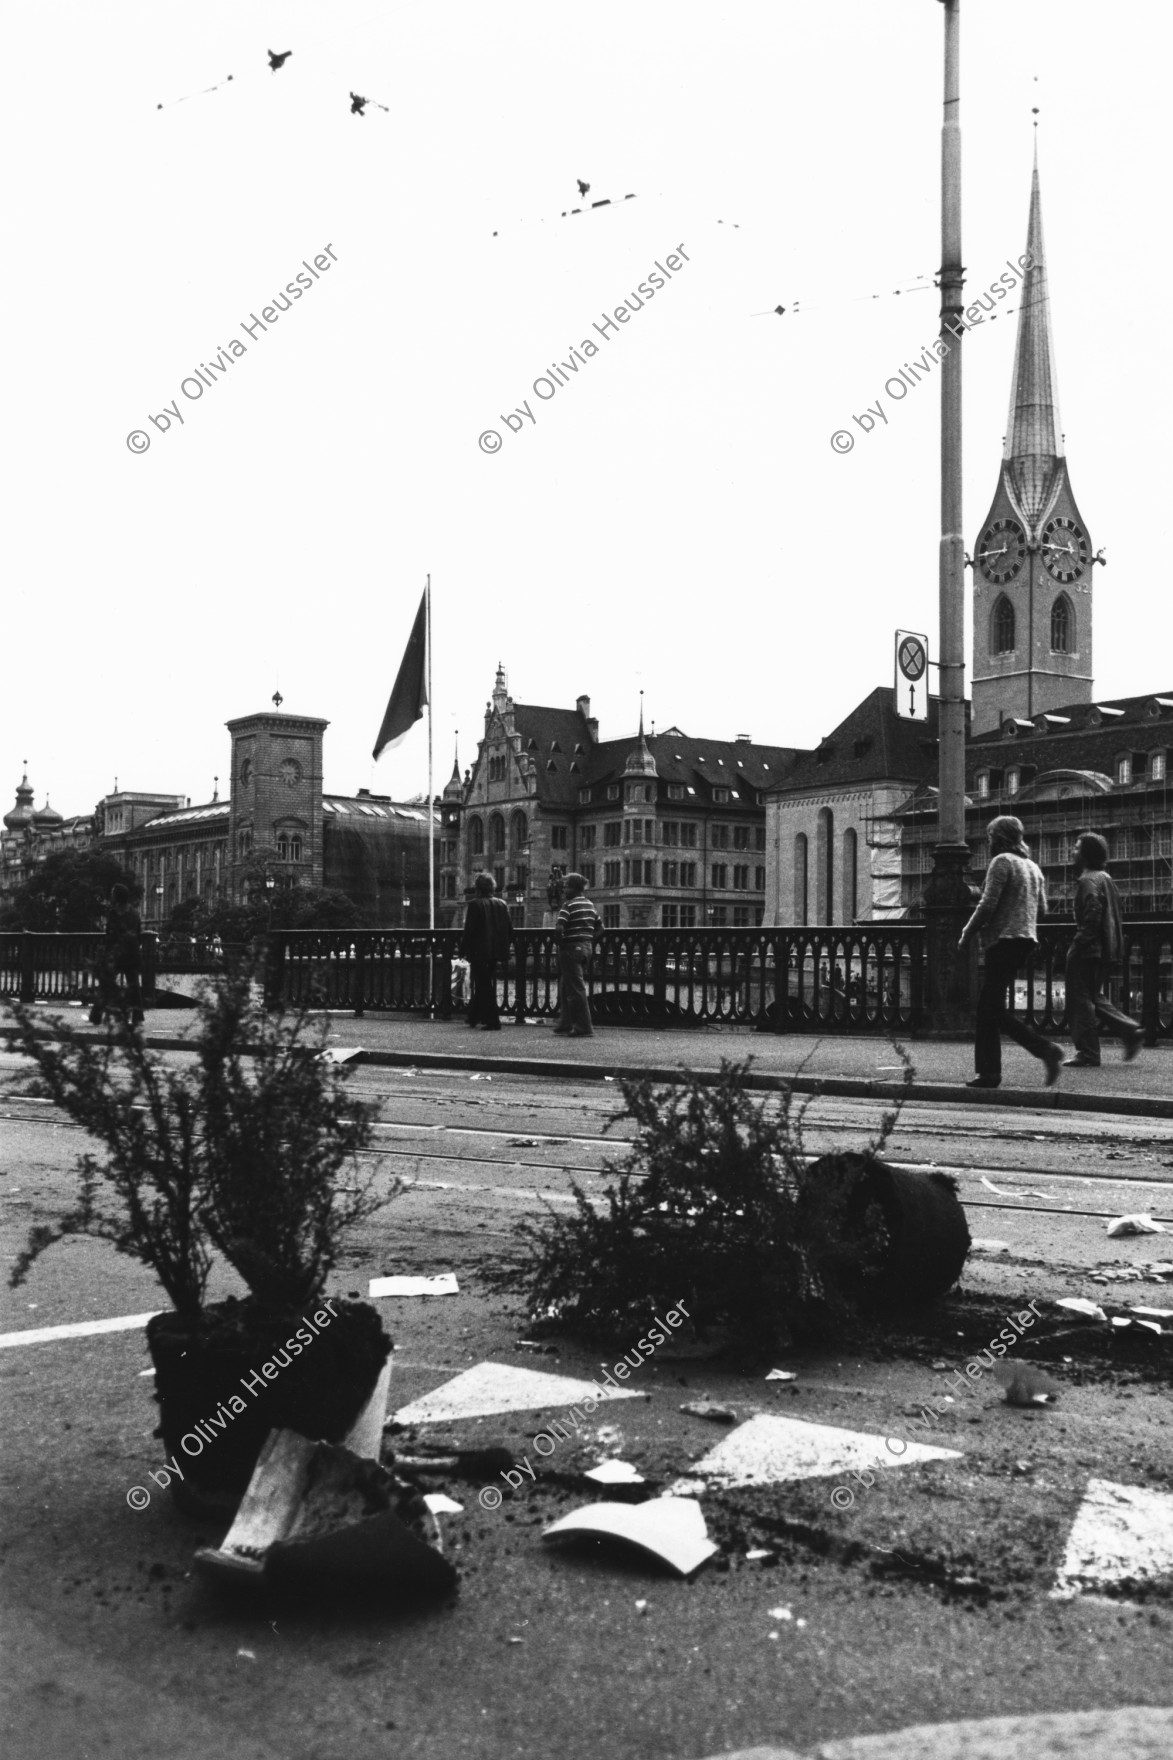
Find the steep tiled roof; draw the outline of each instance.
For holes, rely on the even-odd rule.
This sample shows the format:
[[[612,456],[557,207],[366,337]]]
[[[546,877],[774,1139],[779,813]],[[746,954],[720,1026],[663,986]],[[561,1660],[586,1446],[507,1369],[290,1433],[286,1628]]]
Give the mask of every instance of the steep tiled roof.
[[[937,699],[930,698],[928,723],[898,717],[895,712],[893,687],[877,687],[812,751],[799,753],[780,785],[785,792],[872,782],[888,779],[915,784],[936,775],[937,766]]]
[[[787,774],[798,753],[796,748],[689,736],[674,728],[667,732],[647,736],[646,743],[654,758],[659,780],[695,788],[699,803],[713,786],[727,786],[734,791],[742,781],[755,791],[765,791]],[[587,780],[592,784],[618,780],[623,775],[629,754],[638,745],[638,733],[623,738],[604,742],[597,747]]]
[[[979,769],[1003,769],[1013,764],[1034,766],[1038,771],[1063,769],[1112,773],[1115,753],[1167,749],[1173,742],[1173,688],[1167,692],[1104,700],[1090,705],[1084,702],[1052,710],[1036,719],[1050,729],[1044,734],[1034,724],[1019,721],[1013,738],[1002,731],[991,731],[968,743],[967,751],[967,775],[973,777]]]
[[[538,786],[538,799],[546,806],[572,806],[578,803],[578,790],[585,785],[587,768],[596,749],[586,720],[577,709],[568,710],[537,705],[513,704],[514,728],[521,736],[521,757],[533,760]]]
[[[227,826],[229,814],[229,804],[227,800],[160,813],[137,827],[138,831],[168,832],[173,828],[182,828],[199,824],[206,828],[209,823],[221,817]]]

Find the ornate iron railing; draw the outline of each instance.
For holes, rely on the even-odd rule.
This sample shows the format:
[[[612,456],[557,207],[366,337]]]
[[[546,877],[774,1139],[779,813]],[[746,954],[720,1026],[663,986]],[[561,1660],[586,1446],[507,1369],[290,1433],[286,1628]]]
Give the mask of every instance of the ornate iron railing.
[[[596,944],[590,975],[591,1011],[603,1022],[668,1025],[740,1024],[777,1031],[915,1033],[921,1021],[923,985],[923,928],[903,923],[844,928],[679,930],[605,929]],[[269,983],[273,1001],[363,1011],[435,1011],[445,1017],[464,1004],[453,988],[453,961],[458,957],[459,932],[390,930],[359,932],[280,931],[273,938]],[[516,1018],[554,1016],[559,1010],[559,952],[551,930],[520,930],[497,985],[500,1008]]]
[[[915,1034],[923,1024],[925,930],[917,923],[791,928],[604,930],[596,944],[590,979],[592,1010],[601,1022],[654,1025],[748,1025],[764,1030],[821,1034]],[[452,984],[460,937],[456,931],[383,930],[379,931],[278,931],[270,938],[266,985],[271,1002],[354,1011],[453,1014],[465,1005]],[[86,999],[96,990],[95,968],[103,940],[101,934],[0,933],[0,996],[53,1000]],[[1120,1007],[1143,1023],[1149,1044],[1173,1038],[1173,922],[1125,920],[1125,962],[1108,987]],[[558,948],[551,930],[518,930],[509,960],[497,979],[500,1007],[515,1018],[556,1016],[559,1008]],[[1040,929],[1040,951],[1016,987],[1016,1009],[1044,1032],[1060,1033],[1066,1028],[1064,965],[1073,925],[1051,922]],[[175,961],[149,934],[143,937],[143,992],[149,1002],[156,972],[215,970],[239,949],[201,949]]]

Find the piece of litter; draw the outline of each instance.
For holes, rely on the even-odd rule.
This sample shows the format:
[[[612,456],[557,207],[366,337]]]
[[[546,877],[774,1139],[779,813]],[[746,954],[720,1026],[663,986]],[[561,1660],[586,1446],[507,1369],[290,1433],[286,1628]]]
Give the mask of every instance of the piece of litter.
[[[779,1634],[777,1631],[771,1630],[767,1635],[768,1638],[773,1641],[780,1641]]]
[[[1061,1391],[1061,1386],[1044,1372],[1029,1364],[1012,1361],[996,1364],[992,1373],[1005,1390],[1005,1404],[1021,1407],[1033,1407],[1045,1405]]]
[[[153,1378],[156,1372],[154,1367],[138,1372],[138,1378]]]
[[[1129,1312],[1139,1317],[1155,1320],[1173,1319],[1173,1310],[1159,1309],[1136,1305],[1129,1305]]]
[[[679,1409],[683,1413],[716,1422],[737,1423],[737,1414],[734,1408],[707,1401],[685,1403]]]
[[[364,1048],[360,1047],[350,1048],[335,1047],[337,1048],[327,1048],[320,1054],[323,1061],[338,1065],[345,1065],[365,1058],[367,1054]]]
[[[787,1382],[797,1380],[797,1373],[778,1369],[773,1369],[764,1377],[768,1381],[780,1381]]]
[[[1010,1252],[1010,1243],[1004,1240],[989,1238],[973,1238],[970,1243],[971,1251],[993,1253]]]
[[[793,1619],[793,1615],[791,1609],[787,1607],[778,1607],[769,1610],[770,1617],[778,1620],[789,1621]]]
[[[494,1078],[490,1075],[479,1073],[470,1076],[469,1081],[478,1081],[483,1080],[490,1081]]]
[[[795,1621],[796,1626],[799,1628],[805,1628],[807,1622],[804,1618],[800,1618]]]
[[[1054,1305],[1102,1322],[1106,1321],[1107,1317],[1103,1308],[1086,1298],[1060,1298]]]
[[[752,1562],[773,1557],[773,1553],[767,1549],[761,1548],[755,1548],[746,1552],[746,1560]]]
[[[703,1512],[695,1500],[670,1496],[653,1499],[639,1505],[604,1503],[590,1505],[561,1518],[543,1531],[544,1539],[579,1538],[613,1539],[626,1543],[664,1562],[681,1575],[690,1576],[719,1550],[708,1538]]]
[[[238,1657],[241,1657],[255,1662],[257,1659],[255,1652],[248,1649],[240,1648],[236,1653]]]
[[[1159,1323],[1153,1321],[1138,1318],[1135,1323],[1139,1326],[1149,1330],[1158,1336],[1163,1336],[1163,1329]]]
[[[997,1196],[1033,1196],[1041,1198],[1047,1196],[1042,1191],[1025,1188],[1001,1188],[997,1186],[985,1176],[981,1176],[981,1184]]]
[[[646,1482],[633,1464],[622,1460],[608,1459],[584,1473],[584,1477],[602,1484],[641,1484]]]
[[[397,1296],[402,1297],[455,1295],[459,1293],[456,1276],[451,1272],[432,1276],[408,1275],[392,1275],[371,1279],[368,1289],[368,1297],[372,1298]]]
[[[520,1636],[510,1636],[507,1640],[508,1643],[514,1645],[521,1645],[525,1640]]]
[[[943,1360],[933,1360],[930,1366],[933,1371],[943,1371],[948,1368],[948,1364]]]
[[[1133,1213],[1115,1219],[1107,1225],[1106,1234],[1110,1237],[1128,1236],[1142,1234],[1165,1232],[1164,1224],[1154,1221],[1149,1213]]]
[[[642,1614],[646,1614],[648,1607],[648,1603],[646,1599],[637,1599],[635,1603],[636,1610]]]
[[[604,1076],[604,1082],[614,1082],[614,1077],[610,1076]]]
[[[463,1513],[463,1505],[453,1500],[443,1493],[425,1494],[423,1501],[432,1515],[446,1513],[456,1514]]]

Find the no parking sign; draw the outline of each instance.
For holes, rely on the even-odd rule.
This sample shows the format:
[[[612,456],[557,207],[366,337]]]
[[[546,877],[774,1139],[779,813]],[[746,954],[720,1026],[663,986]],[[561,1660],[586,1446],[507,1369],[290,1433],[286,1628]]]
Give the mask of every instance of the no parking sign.
[[[921,721],[928,720],[928,676],[929,666],[928,637],[922,634],[897,629],[895,640],[895,704],[897,716]]]

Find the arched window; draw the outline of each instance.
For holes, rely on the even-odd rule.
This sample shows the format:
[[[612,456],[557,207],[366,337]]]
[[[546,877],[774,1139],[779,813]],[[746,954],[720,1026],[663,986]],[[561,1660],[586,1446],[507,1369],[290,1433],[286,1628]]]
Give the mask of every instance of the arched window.
[[[995,654],[1011,653],[1015,646],[1015,615],[1013,606],[1007,596],[1003,594],[999,598],[993,610],[992,623],[993,642],[992,649]]]
[[[515,811],[512,816],[510,825],[512,846],[515,850],[523,849],[528,841],[528,827],[526,814],[521,811]]]
[[[480,817],[474,816],[469,819],[468,826],[469,843],[470,853],[475,856],[483,855],[485,846],[483,822]]]
[[[506,847],[506,833],[504,817],[500,813],[496,813],[491,816],[489,823],[490,846],[493,853],[499,853],[504,851]]]
[[[817,820],[816,877],[816,918],[819,923],[828,924],[834,922],[834,817],[831,808],[820,808]]]
[[[1053,603],[1051,614],[1051,639],[1050,644],[1052,651],[1060,653],[1074,652],[1074,617],[1072,605],[1066,594],[1060,594]]]
[[[806,925],[808,918],[808,840],[805,834],[799,833],[794,838],[794,920],[796,925]]]
[[[842,854],[843,920],[846,924],[854,922],[858,908],[857,899],[857,832],[853,829],[848,829],[843,835]]]

